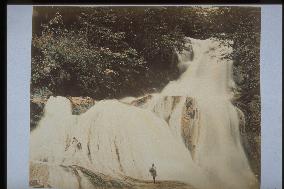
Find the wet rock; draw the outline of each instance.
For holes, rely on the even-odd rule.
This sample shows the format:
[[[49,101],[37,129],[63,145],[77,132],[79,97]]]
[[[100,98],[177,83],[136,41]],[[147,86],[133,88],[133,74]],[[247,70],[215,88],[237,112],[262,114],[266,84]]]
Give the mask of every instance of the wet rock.
[[[30,187],[37,188],[54,188],[67,189],[67,187],[62,185],[62,183],[67,182],[73,183],[70,189],[144,189],[176,189],[194,189],[193,187],[181,182],[173,181],[162,181],[158,180],[155,185],[151,180],[141,180],[121,175],[119,178],[112,177],[98,172],[92,171],[86,168],[79,166],[74,165],[72,166],[57,165],[53,165],[41,162],[30,162]],[[56,170],[56,175],[59,179],[59,180],[51,175],[49,170],[54,170]]]
[[[131,102],[130,105],[137,106],[141,106],[147,102],[151,99],[152,99],[152,95],[147,95],[143,97],[142,97]]]
[[[186,99],[185,103],[183,107],[181,121],[181,133],[185,146],[188,148],[192,155],[193,158],[194,156],[195,148],[197,144],[197,140],[199,135],[199,114],[196,102],[193,98],[189,97],[186,97]]]
[[[91,107],[95,104],[95,100],[89,97],[70,97],[67,99],[69,99],[72,105],[72,114],[77,115],[78,115],[85,112]]]

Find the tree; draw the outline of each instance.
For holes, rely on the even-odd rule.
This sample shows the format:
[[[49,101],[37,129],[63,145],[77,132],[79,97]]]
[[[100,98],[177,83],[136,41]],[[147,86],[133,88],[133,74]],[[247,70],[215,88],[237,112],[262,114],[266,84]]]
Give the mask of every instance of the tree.
[[[114,9],[106,8],[83,8],[72,23],[66,26],[63,18],[61,14],[66,9],[62,8],[46,24],[42,25],[42,33],[33,36],[32,77],[32,90],[43,86],[48,87],[55,95],[87,95],[97,99],[119,97],[125,95],[140,95],[146,90],[150,90],[154,87],[165,84],[177,76],[178,71],[176,66],[173,62],[177,61],[175,54],[175,50],[182,50],[184,43],[184,35],[177,25],[171,25],[172,19],[164,8],[160,9],[152,8],[135,10],[137,9],[118,8]],[[162,74],[155,74],[158,70]],[[175,71],[170,73],[170,69]]]

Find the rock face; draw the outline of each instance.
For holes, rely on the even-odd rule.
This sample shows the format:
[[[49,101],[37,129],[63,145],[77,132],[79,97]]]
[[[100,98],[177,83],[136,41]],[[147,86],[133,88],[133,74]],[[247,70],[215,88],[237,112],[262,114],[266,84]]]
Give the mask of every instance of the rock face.
[[[35,187],[50,188],[49,179],[49,170],[47,169],[50,167],[46,164],[40,162],[38,163],[30,162],[30,177],[29,175],[30,181],[30,186]]]
[[[90,171],[89,169],[74,165],[67,166],[57,165],[51,165],[47,163],[41,162],[30,162],[30,186],[36,188],[51,188],[55,186],[59,189],[81,189],[85,188],[90,189],[195,189],[191,186],[181,182],[167,181],[158,181],[154,184],[150,181],[136,179],[129,177],[124,176],[119,179],[98,172]],[[56,176],[60,175],[57,179],[53,178],[56,170]],[[64,182],[66,184],[60,184]]]
[[[72,113],[76,115],[78,115],[85,112],[91,107],[95,104],[95,100],[89,97],[70,97],[67,99],[69,99],[72,105]]]
[[[42,117],[44,113],[44,111],[43,113],[44,107],[47,101],[47,98],[41,98],[37,97],[39,98],[32,98],[30,102],[30,113],[31,111],[30,118],[30,129],[33,130],[38,124],[38,123]]]
[[[184,141],[184,143],[186,146],[190,151],[192,155],[193,160],[194,159],[195,149],[196,146],[198,141],[199,131],[199,112],[197,107],[196,102],[193,98],[187,97],[186,100],[185,104],[183,108],[181,124],[182,131],[181,134]]]
[[[128,103],[131,105],[141,107],[151,99],[152,99],[152,95],[146,95],[146,96],[136,99]]]
[[[74,165],[64,166],[66,165],[58,165],[50,164],[42,162],[30,162],[30,186],[34,187],[38,187],[51,188],[51,186],[56,187],[62,189],[79,189],[86,188],[90,189],[95,188],[134,188],[131,183],[121,179],[116,179],[106,175],[97,172],[91,171],[86,168]]]

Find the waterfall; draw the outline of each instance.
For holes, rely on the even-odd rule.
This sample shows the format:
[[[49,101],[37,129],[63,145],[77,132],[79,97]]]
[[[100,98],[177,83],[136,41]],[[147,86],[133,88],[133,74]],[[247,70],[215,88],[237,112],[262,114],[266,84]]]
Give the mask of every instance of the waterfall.
[[[49,185],[61,188],[88,188],[95,185],[86,179],[86,168],[93,173],[103,174],[118,179],[126,177],[143,180],[150,180],[149,167],[154,163],[157,168],[158,180],[168,180],[184,182],[201,189],[225,189],[229,188],[236,189],[248,189],[256,186],[256,180],[250,168],[240,140],[238,110],[231,104],[232,90],[235,86],[232,77],[232,61],[225,56],[233,52],[230,46],[215,39],[199,40],[188,38],[188,45],[192,47],[192,51],[184,51],[179,54],[179,66],[183,72],[178,80],[170,82],[160,93],[153,94],[140,98],[129,97],[119,100],[103,100],[98,102],[86,112],[80,115],[72,115],[70,100],[63,97],[50,97],[46,105],[44,116],[36,129],[31,132],[30,143],[30,160],[32,164],[39,163],[48,165],[49,176],[45,176],[45,180]],[[68,174],[59,168],[54,166],[66,167]],[[38,172],[34,171],[33,177],[40,177]],[[71,187],[68,178],[75,182]],[[77,166],[76,172],[74,167]]]
[[[232,76],[232,60],[226,57],[232,53],[232,49],[230,46],[230,41],[221,42],[215,39],[199,40],[188,38],[193,48],[193,59],[189,57],[189,52],[183,51],[179,56],[179,66],[186,70],[177,81],[172,81],[163,89],[161,93],[150,100],[143,106],[155,112],[159,116],[164,119],[163,114],[171,115],[168,122],[170,127],[175,135],[180,141],[184,141],[185,144],[191,152],[191,156],[195,163],[214,177],[218,183],[220,180],[220,188],[249,188],[256,184],[256,180],[251,170],[240,140],[238,109],[232,105],[230,100],[233,96],[232,90],[235,86]],[[167,113],[170,109],[166,107],[169,102],[161,99],[170,96],[175,97],[179,96],[180,100],[171,113]],[[186,111],[191,114],[192,118],[189,118],[190,122],[186,124],[183,118],[185,118],[183,107],[187,105],[186,100],[190,103],[190,111]],[[187,126],[189,129],[182,129]]]

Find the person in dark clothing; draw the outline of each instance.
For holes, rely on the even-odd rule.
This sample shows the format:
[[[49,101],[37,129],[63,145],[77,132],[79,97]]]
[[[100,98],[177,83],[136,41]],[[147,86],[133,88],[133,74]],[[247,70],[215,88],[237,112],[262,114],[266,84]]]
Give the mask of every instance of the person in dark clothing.
[[[157,175],[156,167],[155,167],[153,163],[152,166],[149,170],[149,171],[151,174],[153,178],[154,183],[155,183],[155,179]]]

